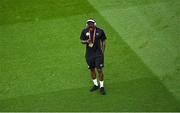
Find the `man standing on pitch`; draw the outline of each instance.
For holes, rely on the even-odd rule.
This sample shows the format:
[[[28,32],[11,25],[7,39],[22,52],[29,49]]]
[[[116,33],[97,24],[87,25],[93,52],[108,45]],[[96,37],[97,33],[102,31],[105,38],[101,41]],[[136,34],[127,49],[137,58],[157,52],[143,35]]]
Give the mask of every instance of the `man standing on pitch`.
[[[94,92],[95,91],[100,87],[100,93],[103,95],[105,95],[104,84],[104,76],[102,68],[104,67],[104,56],[105,44],[106,36],[103,30],[97,27],[96,25],[96,21],[92,19],[88,19],[90,20],[87,20],[87,26],[84,30],[83,28],[80,38],[82,44],[86,44],[86,61],[90,70],[91,75],[94,85],[90,90],[90,92]],[[98,72],[99,76],[99,81],[100,85],[99,87],[98,82],[96,76],[96,71]]]

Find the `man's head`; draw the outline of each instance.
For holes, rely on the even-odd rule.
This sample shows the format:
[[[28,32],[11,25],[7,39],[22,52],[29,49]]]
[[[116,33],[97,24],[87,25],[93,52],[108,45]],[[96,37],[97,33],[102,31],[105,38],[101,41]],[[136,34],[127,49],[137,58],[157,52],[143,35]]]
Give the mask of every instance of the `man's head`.
[[[91,32],[92,31],[96,28],[96,21],[92,19],[88,19],[90,20],[87,20],[87,26]]]

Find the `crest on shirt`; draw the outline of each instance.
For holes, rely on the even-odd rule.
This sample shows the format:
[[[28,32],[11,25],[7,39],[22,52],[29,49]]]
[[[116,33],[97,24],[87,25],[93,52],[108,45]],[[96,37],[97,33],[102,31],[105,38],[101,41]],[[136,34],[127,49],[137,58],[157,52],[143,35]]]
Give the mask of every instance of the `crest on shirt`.
[[[96,33],[96,35],[99,35],[99,33]]]
[[[91,34],[88,32],[87,31],[86,36],[89,36]]]

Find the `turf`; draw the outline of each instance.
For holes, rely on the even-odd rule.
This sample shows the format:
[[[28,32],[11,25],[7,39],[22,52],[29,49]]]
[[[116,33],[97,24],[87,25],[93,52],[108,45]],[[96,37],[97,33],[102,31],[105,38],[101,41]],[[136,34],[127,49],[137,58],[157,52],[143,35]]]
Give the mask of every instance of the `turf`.
[[[180,111],[179,94],[179,74],[180,56],[178,52],[180,50],[179,45],[179,27],[178,23],[179,13],[179,0],[170,1],[166,0],[143,0],[139,1],[127,0],[118,0],[103,2],[102,0],[98,1],[92,0],[93,1],[80,0],[76,1],[70,0],[33,0],[29,1],[17,0],[1,0],[0,3],[0,90],[0,111]],[[79,37],[81,31],[85,26],[85,22],[90,16],[97,20],[98,25],[104,29],[108,38],[107,43],[107,47],[105,55],[105,87],[107,91],[107,96],[101,96],[99,92],[91,93],[88,90],[92,85],[85,61],[84,56],[85,47],[80,44]],[[163,54],[167,51],[172,54]],[[169,49],[162,51],[164,47]],[[137,42],[133,37],[138,38]],[[157,40],[153,40],[154,36]]]
[[[110,0],[106,1],[104,4],[103,1],[93,1],[91,0],[90,2],[95,5],[94,6],[100,13],[112,26],[118,33],[122,38],[131,48],[156,75],[166,86],[169,90],[175,94],[180,101],[180,89],[178,88],[180,85],[176,83],[180,80],[179,62],[180,57],[180,45],[179,47],[180,39],[179,37],[180,33],[179,23],[180,11],[180,2],[176,0],[168,1],[170,0],[163,0],[139,1],[134,0],[114,2]],[[111,16],[115,17],[117,18],[111,18]],[[109,9],[105,8],[109,6]]]

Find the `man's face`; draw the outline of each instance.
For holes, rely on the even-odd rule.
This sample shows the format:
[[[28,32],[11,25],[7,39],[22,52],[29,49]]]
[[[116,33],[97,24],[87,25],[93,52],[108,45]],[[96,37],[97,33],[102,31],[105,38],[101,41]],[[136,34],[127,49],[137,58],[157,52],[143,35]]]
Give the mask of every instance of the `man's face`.
[[[90,31],[94,31],[95,27],[94,22],[88,22],[87,25],[88,23],[88,27]]]

